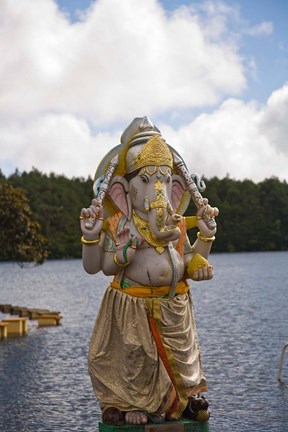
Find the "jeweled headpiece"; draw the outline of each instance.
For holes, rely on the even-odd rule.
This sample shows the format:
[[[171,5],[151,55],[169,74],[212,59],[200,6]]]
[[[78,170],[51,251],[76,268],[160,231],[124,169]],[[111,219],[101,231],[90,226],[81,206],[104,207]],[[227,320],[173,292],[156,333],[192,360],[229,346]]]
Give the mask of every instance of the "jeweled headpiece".
[[[154,135],[144,144],[134,146],[130,148],[126,155],[126,173],[129,173],[143,167],[148,166],[167,166],[173,169],[173,158],[171,153],[167,145],[163,139],[158,135]]]
[[[147,166],[167,166],[173,169],[173,158],[171,152],[164,139],[163,139],[159,130],[147,117],[133,119],[133,121],[124,132],[121,138],[121,142],[126,146],[126,163],[125,172],[130,173],[140,168]]]

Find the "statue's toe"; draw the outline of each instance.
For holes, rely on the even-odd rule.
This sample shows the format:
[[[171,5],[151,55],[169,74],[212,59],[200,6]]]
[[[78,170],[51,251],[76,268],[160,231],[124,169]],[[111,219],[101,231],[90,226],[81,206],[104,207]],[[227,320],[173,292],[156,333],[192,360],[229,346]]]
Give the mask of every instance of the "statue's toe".
[[[125,416],[126,423],[136,425],[146,424],[148,420],[148,418],[146,414],[142,411],[129,411],[131,412],[127,412]]]
[[[102,414],[102,419],[104,423],[117,426],[120,426],[125,424],[125,413],[121,411],[114,407],[110,407],[106,409],[105,409]]]

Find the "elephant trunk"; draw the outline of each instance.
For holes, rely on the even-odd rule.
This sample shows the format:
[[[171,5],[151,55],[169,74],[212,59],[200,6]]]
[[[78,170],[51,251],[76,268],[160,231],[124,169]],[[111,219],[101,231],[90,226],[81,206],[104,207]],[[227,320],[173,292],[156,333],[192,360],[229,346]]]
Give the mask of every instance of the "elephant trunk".
[[[153,233],[157,238],[166,240],[167,241],[173,241],[178,239],[180,235],[180,230],[175,224],[181,220],[181,216],[175,214],[168,217],[167,209],[160,207],[156,207],[158,208],[153,208],[149,210],[148,215],[149,224],[151,229]]]
[[[153,197],[153,201],[149,201],[148,197],[144,205],[148,214],[148,219],[150,227],[153,233],[157,238],[162,239],[168,242],[178,239],[180,235],[180,229],[176,225],[179,221],[179,217],[181,221],[181,216],[173,214],[173,210],[169,198],[171,191],[167,191],[167,187],[164,186],[163,182],[157,179],[154,184]]]

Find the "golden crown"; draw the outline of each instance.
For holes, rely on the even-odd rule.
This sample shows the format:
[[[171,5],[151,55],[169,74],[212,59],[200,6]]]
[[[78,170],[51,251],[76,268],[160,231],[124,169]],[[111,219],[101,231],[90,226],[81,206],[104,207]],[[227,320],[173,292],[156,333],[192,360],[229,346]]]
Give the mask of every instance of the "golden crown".
[[[167,145],[163,139],[158,135],[153,135],[143,146],[139,146],[140,152],[134,156],[133,161],[127,164],[126,168],[127,168],[126,172],[131,172],[140,168],[147,166],[167,166],[173,169],[173,158],[171,153]]]

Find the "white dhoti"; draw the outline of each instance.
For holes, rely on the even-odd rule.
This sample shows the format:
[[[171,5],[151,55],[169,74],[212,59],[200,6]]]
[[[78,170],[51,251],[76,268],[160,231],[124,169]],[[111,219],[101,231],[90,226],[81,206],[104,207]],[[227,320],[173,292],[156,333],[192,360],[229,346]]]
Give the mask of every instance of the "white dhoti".
[[[111,407],[115,407],[122,411],[142,410],[151,413],[167,413],[173,418],[179,418],[187,403],[188,396],[207,390],[206,380],[202,370],[197,332],[195,324],[192,301],[189,293],[179,294],[172,299],[157,297],[137,297],[127,294],[125,290],[109,287],[104,295],[100,309],[93,332],[89,352],[89,369],[94,391],[99,402],[102,410]],[[134,289],[136,294],[139,287],[130,287],[129,292]],[[154,287],[154,292],[162,287]]]

